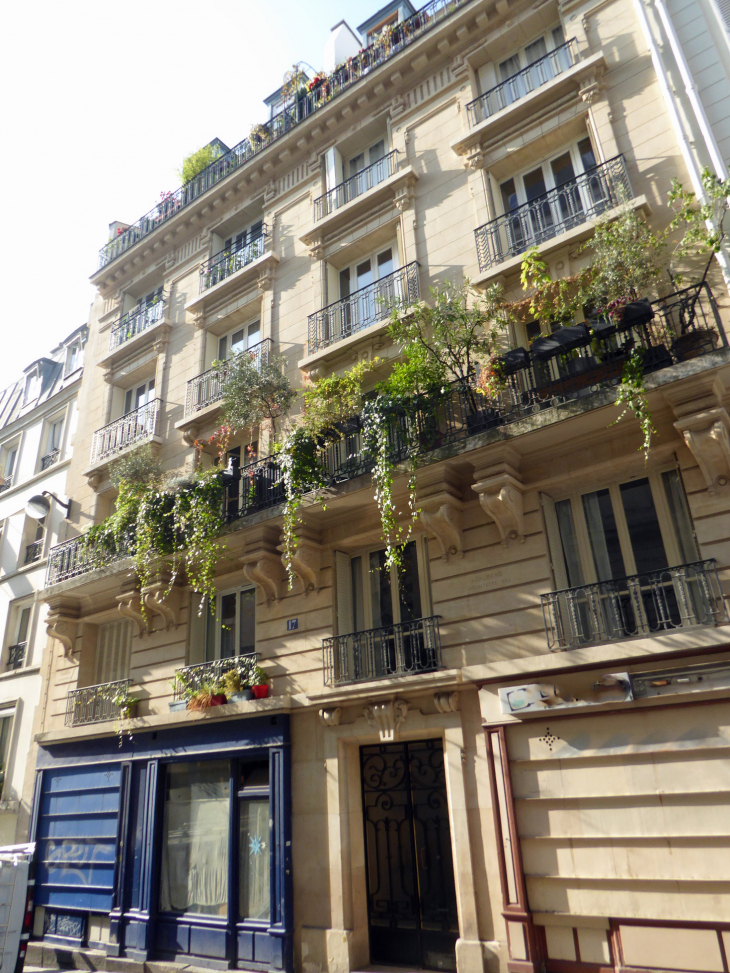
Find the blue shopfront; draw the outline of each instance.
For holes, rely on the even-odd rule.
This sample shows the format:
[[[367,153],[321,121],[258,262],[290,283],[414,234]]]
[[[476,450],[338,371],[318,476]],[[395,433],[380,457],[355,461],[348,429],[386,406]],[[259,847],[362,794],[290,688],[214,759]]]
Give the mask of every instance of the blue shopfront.
[[[220,968],[289,971],[292,967],[291,818],[289,716],[278,715],[189,725],[136,734],[119,745],[116,736],[45,746],[39,752],[32,827],[37,851],[36,916],[35,935],[51,945],[103,948],[110,954],[142,961],[155,958]]]

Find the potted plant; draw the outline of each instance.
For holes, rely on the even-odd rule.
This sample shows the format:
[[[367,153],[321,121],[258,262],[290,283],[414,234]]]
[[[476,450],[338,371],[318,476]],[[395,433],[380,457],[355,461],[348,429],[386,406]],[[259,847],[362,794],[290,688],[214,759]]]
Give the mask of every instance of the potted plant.
[[[200,689],[193,691],[187,703],[187,709],[194,710],[206,709],[211,707],[225,704],[228,701],[225,693],[220,691],[218,683],[214,683],[206,680],[202,682]]]
[[[254,699],[260,699],[265,698],[269,695],[270,682],[270,678],[267,672],[260,667],[256,666],[251,678],[251,689]]]
[[[174,692],[179,693],[181,698],[175,699],[169,703],[169,710],[173,712],[186,709],[188,704],[194,693],[187,680],[182,672],[176,672],[174,678],[170,680],[170,684]]]
[[[255,697],[246,681],[242,680],[240,671],[234,668],[226,672],[221,679],[221,686],[227,698],[227,702],[239,702],[249,700]]]

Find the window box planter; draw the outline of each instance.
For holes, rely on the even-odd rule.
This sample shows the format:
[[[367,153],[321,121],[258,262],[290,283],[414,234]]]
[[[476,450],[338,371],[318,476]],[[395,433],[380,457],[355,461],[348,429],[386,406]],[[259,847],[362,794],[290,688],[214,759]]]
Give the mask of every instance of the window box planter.
[[[254,697],[254,693],[251,688],[245,688],[238,692],[232,694],[228,697],[227,702],[234,703],[252,700]]]
[[[716,332],[708,329],[697,329],[686,333],[677,338],[672,345],[672,350],[678,361],[687,361],[715,350],[720,339]]]

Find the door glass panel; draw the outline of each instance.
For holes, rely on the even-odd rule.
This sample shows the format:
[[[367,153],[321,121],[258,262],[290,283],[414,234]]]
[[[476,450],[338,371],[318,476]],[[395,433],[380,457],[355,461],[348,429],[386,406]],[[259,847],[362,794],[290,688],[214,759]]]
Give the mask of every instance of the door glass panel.
[[[578,147],[584,171],[595,167],[597,163],[591,142],[589,138],[584,138],[578,143]]]
[[[378,628],[392,625],[394,621],[390,574],[385,568],[385,551],[375,551],[369,555],[370,592],[373,627]]]
[[[575,173],[569,152],[564,154],[551,161],[551,170],[555,186],[560,187],[556,197],[561,221],[569,223],[582,221],[583,207],[579,189],[574,181]]]
[[[698,554],[689,513],[681,480],[679,474],[675,469],[662,474],[662,479],[672,521],[674,532],[682,563],[691,563],[698,560]]]
[[[618,533],[609,491],[605,489],[594,493],[583,495],[582,500],[597,579],[603,581],[624,577],[626,572],[620,546]]]
[[[551,168],[555,186],[560,186],[574,179],[575,175],[570,153],[566,153],[551,161]]]
[[[500,81],[506,81],[520,70],[520,64],[519,55],[515,54],[499,64]]]
[[[554,222],[551,208],[548,199],[534,204],[529,210],[530,226],[536,243],[552,235]],[[543,171],[541,167],[525,175],[523,179],[528,202],[532,201],[546,193],[546,186]]]
[[[631,542],[637,573],[642,574],[662,569],[668,564],[658,519],[648,478],[643,478],[619,485],[620,491]]]
[[[226,336],[219,339],[218,356],[219,360],[225,360],[227,356],[227,340]]]
[[[381,140],[369,149],[369,164],[372,165],[384,157],[385,153],[384,140]]]
[[[366,626],[364,615],[363,584],[362,571],[362,557],[358,556],[351,559],[351,584],[352,610],[353,614],[352,621],[354,632],[360,632],[365,630]]]
[[[372,282],[372,276],[371,261],[367,260],[357,266],[356,270],[357,282],[357,288],[359,289],[368,285]]]
[[[527,64],[530,65],[546,55],[547,51],[546,44],[544,38],[540,38],[525,47],[525,55]]]
[[[21,610],[17,636],[16,641],[18,645],[27,641],[28,629],[31,609],[30,607],[26,607]]]
[[[417,551],[415,542],[410,542],[406,547],[404,553],[404,566],[400,576],[394,579],[399,588],[399,594],[401,622],[408,622],[422,617],[418,567]]]
[[[340,272],[339,280],[340,282],[340,298],[344,299],[350,296],[350,275],[349,268]]]
[[[242,590],[239,594],[240,601],[239,640],[239,654],[244,654],[255,651],[255,612],[256,592],[255,588]]]
[[[220,658],[229,658],[235,656],[236,593],[231,593],[220,596]]]
[[[270,915],[270,859],[269,836],[269,798],[241,800],[240,808],[239,853],[240,857],[239,914],[240,918],[268,919]]]
[[[125,395],[124,415],[126,415],[132,411],[133,411],[133,390],[128,390]]]
[[[523,178],[527,200],[530,201],[546,192],[546,186],[542,168],[540,167],[526,174]]]
[[[572,510],[571,500],[566,499],[555,503],[555,512],[558,523],[562,550],[569,587],[576,587],[584,584]]]
[[[229,808],[230,781],[228,760],[172,764],[167,767],[161,856],[160,909],[164,912],[203,914],[225,918],[227,914],[228,888]]]
[[[230,349],[231,351],[231,355],[237,355],[245,349],[244,330],[242,329],[232,334],[230,341],[231,341]]]
[[[501,184],[500,188],[502,197],[503,205],[505,213],[515,209],[518,204],[516,189],[514,179],[510,179]]]
[[[525,54],[527,63],[530,67],[529,73],[531,89],[537,88],[551,79],[554,75],[553,66],[550,60],[542,60],[548,52],[544,38],[540,38],[525,48]],[[542,63],[536,64],[539,60]]]
[[[364,153],[360,153],[355,157],[350,160],[349,165],[349,169],[350,177],[364,168]]]
[[[260,341],[260,322],[257,321],[248,326],[247,347],[250,348]]]
[[[393,260],[392,249],[389,249],[379,254],[377,258],[378,270],[378,278],[381,279],[393,272]]]

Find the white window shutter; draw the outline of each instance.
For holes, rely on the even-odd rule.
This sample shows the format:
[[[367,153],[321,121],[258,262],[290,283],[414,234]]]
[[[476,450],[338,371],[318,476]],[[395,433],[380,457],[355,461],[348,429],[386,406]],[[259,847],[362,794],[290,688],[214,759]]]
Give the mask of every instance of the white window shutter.
[[[337,635],[343,635],[352,633],[353,627],[352,586],[351,578],[350,557],[347,553],[335,551],[336,599],[337,625]]]
[[[563,590],[568,588],[568,579],[563,554],[557,517],[555,510],[555,501],[548,495],[542,492],[540,495],[544,518],[549,554],[555,586],[555,590]]]
[[[132,636],[132,622],[128,620],[119,621],[100,625],[98,630],[96,676],[97,685],[128,678]]]

